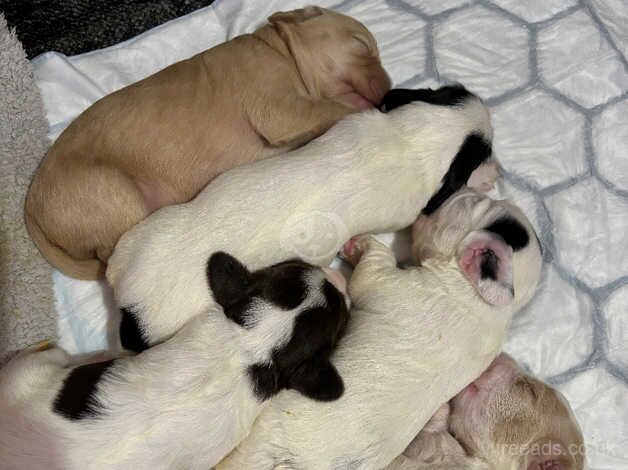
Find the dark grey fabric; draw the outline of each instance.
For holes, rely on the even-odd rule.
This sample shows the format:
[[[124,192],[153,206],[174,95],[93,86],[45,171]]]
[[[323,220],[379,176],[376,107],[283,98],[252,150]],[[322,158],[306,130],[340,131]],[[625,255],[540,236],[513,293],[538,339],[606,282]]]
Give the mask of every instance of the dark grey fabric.
[[[0,10],[4,13],[9,27],[15,27],[19,38],[29,58],[50,50],[59,51],[69,56],[109,46],[130,38],[146,30],[210,4],[214,0],[56,0],[0,0]]]

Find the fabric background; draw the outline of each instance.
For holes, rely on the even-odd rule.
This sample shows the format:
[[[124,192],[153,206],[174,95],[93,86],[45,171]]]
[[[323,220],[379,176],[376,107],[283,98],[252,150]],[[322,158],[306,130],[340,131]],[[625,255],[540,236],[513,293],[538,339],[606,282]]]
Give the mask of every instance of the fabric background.
[[[44,339],[55,339],[57,335],[57,317],[53,303],[51,269],[39,254],[26,232],[23,220],[23,208],[24,198],[33,173],[48,147],[47,133],[48,125],[44,115],[43,103],[34,81],[32,68],[15,34],[8,29],[4,18],[0,13],[0,363],[15,351]]]

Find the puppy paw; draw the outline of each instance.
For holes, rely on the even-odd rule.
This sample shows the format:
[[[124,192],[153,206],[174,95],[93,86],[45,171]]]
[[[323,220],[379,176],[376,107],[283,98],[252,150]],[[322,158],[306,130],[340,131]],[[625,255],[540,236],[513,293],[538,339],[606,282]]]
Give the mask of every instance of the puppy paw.
[[[358,235],[354,237],[344,244],[339,256],[353,266],[357,265],[361,258],[365,250],[369,237],[366,235]]]
[[[492,159],[476,168],[469,178],[467,184],[470,187],[482,192],[490,192],[495,188],[495,184],[499,174],[497,162]]]

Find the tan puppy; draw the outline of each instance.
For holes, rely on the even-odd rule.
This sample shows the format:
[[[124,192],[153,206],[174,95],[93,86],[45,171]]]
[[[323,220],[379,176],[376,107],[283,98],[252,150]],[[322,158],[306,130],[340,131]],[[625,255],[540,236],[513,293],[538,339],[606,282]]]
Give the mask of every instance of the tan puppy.
[[[352,18],[317,6],[271,15],[268,23],[252,34],[243,35],[163,70],[98,101],[77,118],[61,135],[47,154],[34,178],[27,197],[25,215],[28,231],[45,258],[54,266],[69,276],[84,279],[96,279],[104,273],[105,265],[119,237],[131,227],[162,206],[189,201],[213,178],[232,167],[296,147],[321,134],[342,117],[378,103],[390,86],[390,80],[380,63],[376,41],[364,26]]]
[[[583,438],[579,427],[567,402],[561,393],[539,380],[523,372],[511,357],[502,353],[481,376],[440,409],[403,453],[389,466],[387,470],[435,469],[548,470],[583,470],[585,457]]]

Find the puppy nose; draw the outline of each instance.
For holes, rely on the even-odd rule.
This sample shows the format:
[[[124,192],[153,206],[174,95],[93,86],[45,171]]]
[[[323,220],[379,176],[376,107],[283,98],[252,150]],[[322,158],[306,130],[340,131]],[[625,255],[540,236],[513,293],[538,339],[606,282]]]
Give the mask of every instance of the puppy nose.
[[[324,273],[327,280],[339,290],[339,291],[345,295],[347,294],[347,283],[345,278],[339,271],[329,268],[323,268]]]

